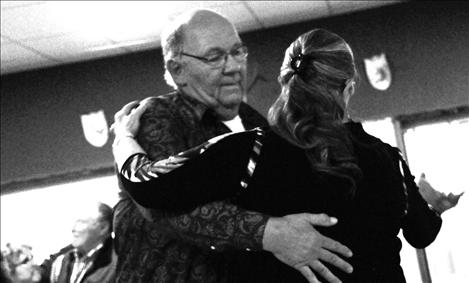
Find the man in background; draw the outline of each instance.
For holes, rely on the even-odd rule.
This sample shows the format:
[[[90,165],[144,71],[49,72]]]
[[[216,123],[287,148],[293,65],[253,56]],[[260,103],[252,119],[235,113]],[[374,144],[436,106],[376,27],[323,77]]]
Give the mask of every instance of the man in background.
[[[113,247],[113,240],[111,236],[112,230],[112,208],[105,204],[100,202],[84,208],[79,213],[72,230],[72,243],[47,260],[41,265],[42,271],[42,282],[61,283],[69,283],[114,282],[115,278],[115,268],[117,260]]]

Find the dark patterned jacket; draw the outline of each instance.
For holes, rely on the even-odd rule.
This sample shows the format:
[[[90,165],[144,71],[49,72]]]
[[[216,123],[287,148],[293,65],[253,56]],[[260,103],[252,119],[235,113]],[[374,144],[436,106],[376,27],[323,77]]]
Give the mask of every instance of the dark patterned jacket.
[[[218,252],[230,249],[243,249],[261,250],[263,233],[268,217],[262,214],[248,211],[228,202],[215,202],[196,208],[187,214],[176,214],[163,211],[143,209],[135,204],[125,193],[121,191],[121,199],[114,209],[114,226],[116,238],[116,250],[118,254],[117,282],[226,282],[226,269],[224,255]],[[140,131],[137,137],[138,141],[147,152],[152,160],[159,160],[200,144],[212,137],[231,131],[200,103],[177,92],[152,98],[152,106],[142,115]],[[243,102],[240,107],[239,114],[246,129],[252,128],[266,124],[265,118]]]

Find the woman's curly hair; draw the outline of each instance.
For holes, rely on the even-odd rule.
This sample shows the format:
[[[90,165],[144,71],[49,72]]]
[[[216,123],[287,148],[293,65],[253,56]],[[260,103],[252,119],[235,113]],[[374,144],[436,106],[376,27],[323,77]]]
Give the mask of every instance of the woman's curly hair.
[[[344,39],[333,33],[323,29],[314,29],[300,36],[289,47],[286,51],[279,78],[279,82],[282,88],[281,94],[269,110],[268,120],[274,130],[293,144],[305,150],[313,170],[345,178],[350,181],[352,193],[355,187],[356,180],[361,177],[361,171],[355,162],[352,145],[346,129],[343,123],[346,113],[346,105],[344,95],[344,90],[348,83],[356,80],[358,76],[351,49]]]

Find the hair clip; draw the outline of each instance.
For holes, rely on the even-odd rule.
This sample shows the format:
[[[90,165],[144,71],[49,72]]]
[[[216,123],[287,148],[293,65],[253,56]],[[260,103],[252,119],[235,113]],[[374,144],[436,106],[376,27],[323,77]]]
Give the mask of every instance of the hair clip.
[[[299,54],[291,58],[290,65],[290,66],[294,71],[295,74],[300,74],[304,68],[303,60],[304,56],[302,53]]]

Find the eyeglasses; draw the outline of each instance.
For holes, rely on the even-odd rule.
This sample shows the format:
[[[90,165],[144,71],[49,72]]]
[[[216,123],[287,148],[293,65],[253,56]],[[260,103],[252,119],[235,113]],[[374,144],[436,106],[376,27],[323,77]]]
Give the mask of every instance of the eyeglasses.
[[[212,52],[205,57],[198,56],[182,52],[180,54],[197,59],[205,63],[213,68],[220,68],[225,65],[227,61],[228,55],[232,56],[234,60],[241,63],[246,61],[248,53],[248,50],[246,46],[242,45],[231,50],[227,52],[226,51],[218,50]]]

